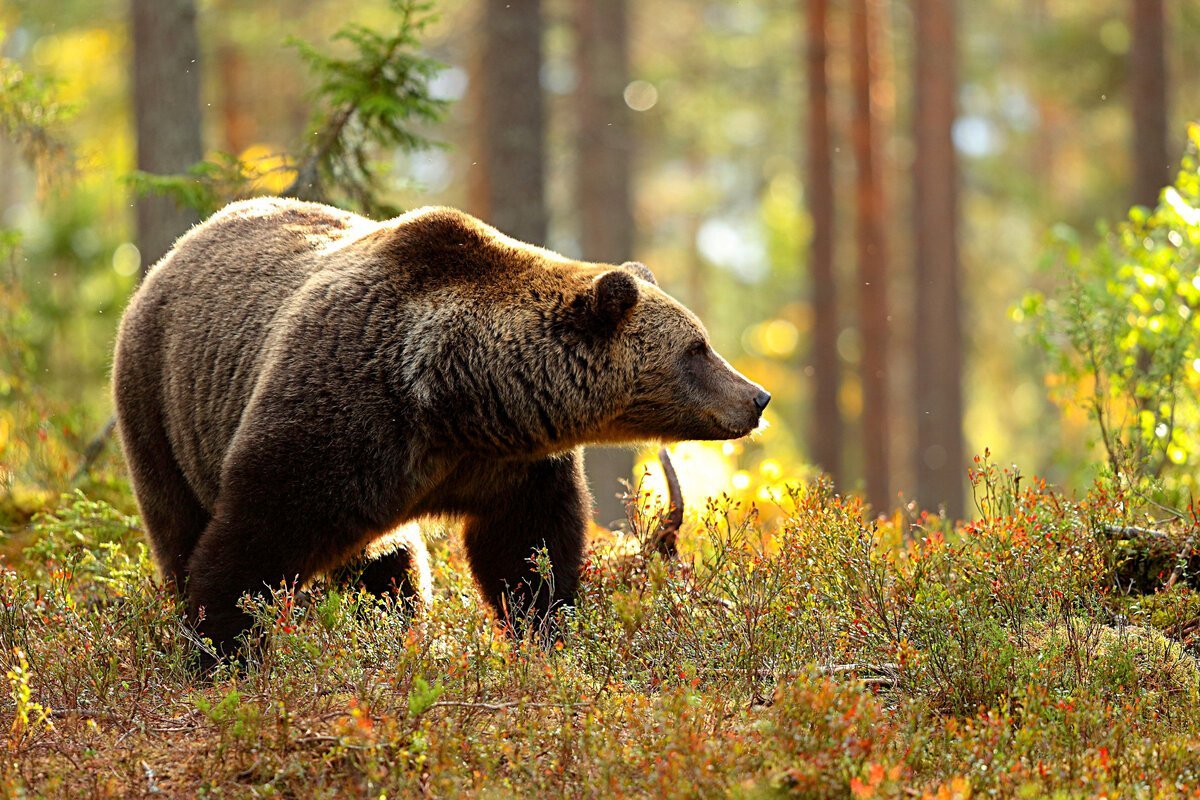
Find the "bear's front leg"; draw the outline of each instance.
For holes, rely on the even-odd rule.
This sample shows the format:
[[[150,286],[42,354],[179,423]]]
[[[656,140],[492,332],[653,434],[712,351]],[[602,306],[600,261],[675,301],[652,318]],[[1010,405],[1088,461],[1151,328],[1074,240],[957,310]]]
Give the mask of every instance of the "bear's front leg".
[[[525,463],[515,461],[501,466],[502,479],[488,480],[489,490],[480,494],[464,527],[465,545],[471,568],[484,597],[514,634],[520,635],[529,625],[541,636],[554,635],[548,627],[551,611],[574,602],[583,557],[590,500],[583,474],[581,451]],[[544,547],[550,560],[550,575],[539,575],[533,560],[537,550]]]

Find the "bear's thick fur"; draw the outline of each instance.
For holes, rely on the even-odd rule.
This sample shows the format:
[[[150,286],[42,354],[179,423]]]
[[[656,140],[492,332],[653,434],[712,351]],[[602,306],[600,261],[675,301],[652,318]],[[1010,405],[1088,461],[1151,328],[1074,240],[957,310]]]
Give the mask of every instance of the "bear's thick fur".
[[[411,521],[431,514],[462,518],[469,563],[485,598],[502,616],[521,606],[543,618],[552,605],[573,600],[591,505],[581,468],[581,446],[586,443],[735,438],[754,430],[769,396],[712,352],[700,321],[657,287],[645,266],[584,264],[511,239],[464,213],[444,208],[423,209],[380,223],[318,204],[271,198],[234,203],[188,233],[151,271],[124,314],[116,346],[113,380],[120,435],[153,553],[164,575],[185,593],[190,617],[226,651],[249,622],[235,604],[240,594],[309,578],[370,555],[361,580],[373,591],[410,590]],[[544,545],[553,566],[552,592],[533,574],[529,556]],[[400,546],[367,553],[383,539]]]

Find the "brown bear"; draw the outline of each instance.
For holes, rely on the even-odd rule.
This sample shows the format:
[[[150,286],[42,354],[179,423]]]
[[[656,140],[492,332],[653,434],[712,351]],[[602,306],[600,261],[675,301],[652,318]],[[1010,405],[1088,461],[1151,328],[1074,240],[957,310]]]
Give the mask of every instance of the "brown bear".
[[[124,314],[116,344],[113,384],[120,435],[140,510],[158,567],[186,596],[189,618],[226,653],[250,622],[236,604],[241,594],[313,577],[354,561],[389,534],[405,545],[405,523],[427,516],[460,517],[471,569],[486,600],[502,616],[522,607],[542,621],[554,605],[573,601],[591,504],[581,467],[582,444],[737,438],[755,429],[770,396],[715,353],[698,318],[658,288],[645,266],[583,263],[513,240],[462,211],[427,207],[381,223],[316,203],[269,198],[234,203],[186,234],[150,272]],[[374,554],[361,573],[370,591],[411,590],[409,547]],[[549,553],[553,580],[539,582],[529,558],[541,546]]]

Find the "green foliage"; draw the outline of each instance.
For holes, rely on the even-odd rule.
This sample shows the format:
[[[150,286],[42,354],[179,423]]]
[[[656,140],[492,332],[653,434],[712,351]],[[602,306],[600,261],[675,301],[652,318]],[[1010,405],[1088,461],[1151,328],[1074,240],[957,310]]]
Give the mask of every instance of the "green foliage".
[[[419,717],[431,708],[443,692],[443,687],[437,683],[431,685],[424,679],[418,676],[414,680],[408,698],[408,709],[410,716]]]
[[[25,159],[34,166],[45,188],[53,172],[61,169],[68,160],[69,151],[61,131],[62,124],[70,115],[71,109],[58,100],[54,82],[43,76],[31,73],[14,60],[0,56],[0,134],[15,144]],[[0,23],[0,45],[5,41],[6,32]]]
[[[61,488],[76,453],[76,433],[81,429],[80,416],[65,403],[49,398],[35,380],[42,354],[38,345],[44,323],[23,287],[14,277],[20,237],[15,231],[0,231],[0,316],[4,321],[0,328],[0,530],[25,520],[33,507],[49,498],[36,496],[48,490],[51,498]],[[29,502],[28,492],[35,494],[33,506]]]
[[[415,151],[433,144],[420,132],[419,125],[440,122],[448,105],[430,94],[429,83],[443,65],[416,52],[421,36],[433,19],[430,13],[434,3],[423,0],[388,0],[399,21],[395,33],[383,34],[355,24],[341,29],[332,38],[351,44],[354,53],[348,58],[328,57],[303,41],[291,40],[320,82],[315,94],[319,106],[310,129],[309,144],[301,159],[291,193],[303,198],[346,202],[366,213],[395,213],[379,199],[381,185],[375,153],[396,150]]]
[[[61,497],[59,509],[40,512],[34,516],[31,525],[37,536],[24,552],[27,564],[45,574],[68,568],[75,579],[95,581],[95,591],[120,593],[129,581],[153,574],[153,567],[146,546],[137,535],[140,531],[138,518],[123,513],[103,501],[89,499],[80,490]]]
[[[129,186],[139,194],[160,194],[169,197],[182,206],[196,210],[203,216],[211,215],[232,200],[270,192],[270,180],[274,174],[291,172],[282,162],[263,168],[260,163],[246,161],[227,153],[218,153],[209,159],[193,165],[183,175],[165,175],[136,171],[127,176]]]
[[[319,84],[313,93],[315,109],[304,142],[293,155],[280,155],[266,163],[248,162],[225,152],[191,167],[185,175],[155,175],[137,171],[128,178],[135,191],[165,194],[206,216],[232,200],[262,194],[277,194],[331,203],[375,215],[391,216],[397,211],[385,202],[385,161],[397,151],[413,151],[434,145],[420,127],[441,121],[448,103],[431,95],[430,82],[443,65],[418,53],[421,37],[431,23],[433,3],[422,0],[388,0],[397,22],[393,32],[384,33],[359,25],[349,25],[336,32],[331,39],[346,43],[352,52],[346,57],[329,56],[299,39],[289,39],[289,44],[297,49]],[[289,183],[280,183],[280,177],[295,175]]]
[[[241,693],[235,688],[231,688],[225,695],[214,703],[202,694],[194,697],[195,706],[221,733],[223,740],[227,737],[235,741],[252,741],[259,736],[261,721],[261,711],[257,706],[244,702]]]
[[[1088,249],[1070,228],[1056,228],[1051,259],[1067,275],[1062,289],[1048,297],[1034,293],[1025,298],[1019,314],[1035,323],[1035,338],[1049,354],[1055,379],[1063,384],[1060,399],[1065,405],[1085,408],[1095,423],[1113,474],[1144,492],[1154,485],[1166,490],[1166,497],[1177,502],[1193,488],[1200,461],[1200,309],[1200,145],[1200,125],[1189,128],[1189,147],[1176,182],[1164,190],[1156,208],[1133,207],[1126,220],[1114,228],[1101,227],[1102,241]]]
[[[0,226],[0,317],[4,322],[0,329],[0,530],[25,516],[26,497],[17,497],[19,484],[54,485],[54,477],[65,471],[63,464],[67,452],[65,431],[78,421],[64,403],[48,400],[32,380],[39,362],[38,338],[45,322],[18,278],[18,262],[22,260],[22,232]],[[30,71],[14,60],[0,56],[0,136],[15,145],[22,157],[35,171],[42,191],[50,186],[55,177],[70,169],[70,153],[62,129],[72,110],[60,100],[55,81]],[[0,44],[5,40],[5,31],[0,24]]]

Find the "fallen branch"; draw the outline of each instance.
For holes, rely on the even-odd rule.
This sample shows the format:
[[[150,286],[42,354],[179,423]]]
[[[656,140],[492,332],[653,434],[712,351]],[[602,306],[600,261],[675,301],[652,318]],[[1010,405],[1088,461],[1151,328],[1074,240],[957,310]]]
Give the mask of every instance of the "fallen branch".
[[[1106,525],[1101,528],[1101,532],[1109,539],[1165,538],[1167,538],[1167,534],[1161,531],[1147,528],[1132,526],[1126,526]]]
[[[108,711],[96,710],[74,707],[72,708],[65,708],[47,709],[47,715],[52,718],[79,717],[104,721],[115,721],[124,720],[127,718]]]
[[[880,664],[855,664],[833,665],[826,667],[817,667],[815,671],[818,675],[855,675],[857,680],[864,684],[885,687],[893,687],[899,684],[900,666],[892,663]],[[769,668],[744,669],[712,667],[700,670],[708,674],[723,675],[750,676],[761,679],[772,679],[776,681],[793,680],[810,676],[812,672],[808,670],[776,670]]]
[[[115,429],[116,422],[115,415],[110,415],[104,426],[88,443],[82,452],[80,465],[71,478],[71,483],[74,484],[81,480],[90,470],[103,451],[108,441]]]
[[[826,667],[818,667],[817,672],[823,674],[840,674],[852,672],[889,673],[897,673],[900,669],[899,664],[891,663],[883,663],[879,664],[853,664],[833,665]]]
[[[1128,594],[1151,594],[1165,588],[1169,589],[1182,580],[1192,588],[1200,588],[1200,555],[1196,550],[1196,538],[1177,526],[1163,530],[1136,526],[1104,525],[1099,532],[1110,543],[1105,546],[1112,565],[1114,583]]]
[[[668,509],[661,519],[660,526],[654,538],[654,551],[668,559],[675,559],[678,554],[677,543],[678,533],[683,523],[684,505],[678,476],[666,447],[659,449],[658,457],[662,466],[668,489]]]
[[[473,710],[496,711],[502,711],[517,707],[526,708],[549,708],[570,709],[582,707],[588,707],[592,705],[592,701],[582,701],[570,703],[554,703],[515,701],[505,701],[493,703],[474,701],[461,701],[447,700],[445,701],[437,701],[430,705],[429,709],[444,708],[461,708]]]

